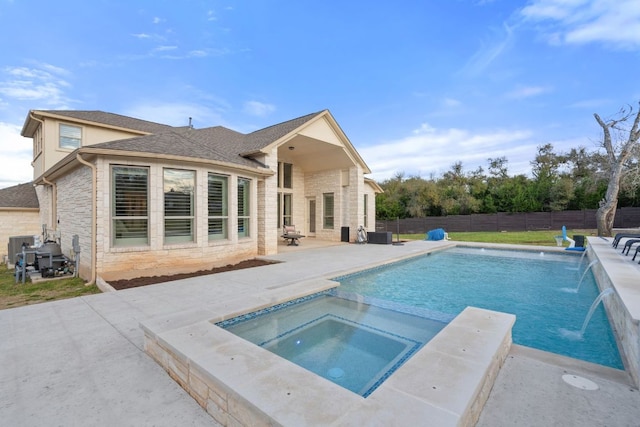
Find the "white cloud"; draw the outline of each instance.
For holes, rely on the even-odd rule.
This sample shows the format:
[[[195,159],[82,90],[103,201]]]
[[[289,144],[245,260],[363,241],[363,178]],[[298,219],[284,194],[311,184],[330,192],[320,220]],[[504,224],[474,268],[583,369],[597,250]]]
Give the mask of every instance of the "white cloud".
[[[551,87],[539,86],[522,86],[504,95],[508,98],[513,99],[519,99],[528,98],[540,95],[551,91]]]
[[[154,17],[152,21],[153,24],[158,24],[163,22],[166,20],[159,18],[161,17]]]
[[[20,101],[39,101],[46,106],[60,109],[67,108],[71,102],[65,94],[65,90],[71,86],[67,81],[53,74],[52,72],[65,75],[69,74],[66,70],[47,64],[39,64],[42,69],[22,67],[7,67],[3,70],[8,79],[0,82],[0,94],[12,99]],[[53,72],[45,71],[46,69]]]
[[[247,101],[244,105],[243,111],[248,114],[256,116],[263,117],[268,115],[276,110],[275,106],[271,104],[268,104],[257,101]]]
[[[141,39],[145,39],[152,38],[152,36],[148,34],[144,33],[139,33],[137,34],[130,34],[134,37]]]
[[[371,177],[377,180],[389,179],[398,173],[403,173],[407,176],[420,176],[427,177],[432,174],[438,176],[447,171],[451,165],[458,161],[462,162],[465,171],[475,170],[479,165],[486,169],[488,158],[506,156],[509,162],[509,174],[530,173],[529,161],[534,158],[537,144],[532,140],[533,134],[530,130],[511,130],[499,129],[481,132],[456,128],[440,129],[424,124],[410,135],[399,139],[372,146],[357,148],[373,172]]]
[[[177,46],[159,46],[154,49],[155,52],[171,51],[174,50],[178,48]]]
[[[496,59],[512,45],[513,41],[513,29],[505,22],[502,29],[494,29],[494,35],[490,41],[483,41],[480,48],[468,61],[461,71],[462,74],[475,75],[479,74],[492,64]]]
[[[443,106],[447,108],[454,108],[458,107],[462,105],[462,102],[456,99],[450,98],[444,98],[442,102]]]
[[[217,19],[217,18],[214,11],[213,10],[209,10],[208,12],[207,10],[207,20],[210,21],[216,21]]]
[[[2,122],[0,122],[0,150],[3,154],[0,158],[0,188],[4,188],[22,183],[30,182],[33,178],[33,170],[31,166],[32,154],[32,141],[31,139],[20,136],[21,126]]]
[[[549,27],[544,28],[546,39],[552,44],[585,44],[597,42],[622,49],[640,49],[640,1],[636,0],[533,0],[530,4],[522,9],[520,13],[527,20],[549,24]]]

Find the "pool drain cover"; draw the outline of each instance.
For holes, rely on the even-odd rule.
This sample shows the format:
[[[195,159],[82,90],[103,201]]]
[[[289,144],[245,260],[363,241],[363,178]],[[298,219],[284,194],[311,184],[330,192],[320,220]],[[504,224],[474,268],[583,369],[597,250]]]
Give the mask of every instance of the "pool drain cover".
[[[344,371],[340,368],[333,368],[328,371],[328,376],[332,379],[338,379],[344,376]]]
[[[565,382],[575,387],[585,390],[596,390],[599,388],[597,384],[585,378],[574,375],[566,374],[561,377]]]

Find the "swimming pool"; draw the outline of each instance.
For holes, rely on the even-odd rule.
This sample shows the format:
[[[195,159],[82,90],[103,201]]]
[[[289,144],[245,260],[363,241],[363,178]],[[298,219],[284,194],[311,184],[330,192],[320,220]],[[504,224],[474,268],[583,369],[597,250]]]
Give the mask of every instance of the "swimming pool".
[[[447,325],[443,322],[341,298],[323,292],[215,323],[219,326],[353,392],[367,397],[407,360]]]
[[[346,276],[336,278],[341,284],[338,293],[355,294],[375,299],[415,306],[445,317],[458,315],[467,305],[515,314],[517,319],[512,332],[515,343],[619,369],[623,366],[615,338],[602,305],[598,306],[582,337],[573,332],[580,331],[590,306],[599,293],[592,274],[586,273],[578,291],[579,282],[588,263],[578,256],[562,253],[500,250],[465,247],[456,247]]]

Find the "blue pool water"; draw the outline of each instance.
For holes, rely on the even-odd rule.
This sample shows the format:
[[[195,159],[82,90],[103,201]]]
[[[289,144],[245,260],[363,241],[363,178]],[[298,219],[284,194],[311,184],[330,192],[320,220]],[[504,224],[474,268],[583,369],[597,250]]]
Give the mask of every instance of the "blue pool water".
[[[383,308],[322,293],[292,301],[216,323],[221,327],[347,389],[366,397],[447,324],[408,313]]]
[[[614,336],[601,304],[595,312],[582,338],[579,333],[591,305],[598,295],[598,289],[592,274],[587,272],[577,293],[576,289],[588,263],[577,255],[458,247],[335,279],[341,283],[338,293],[363,295],[371,298],[419,307],[436,317],[457,316],[467,305],[515,314],[517,318],[512,332],[515,343],[619,369],[624,369]]]

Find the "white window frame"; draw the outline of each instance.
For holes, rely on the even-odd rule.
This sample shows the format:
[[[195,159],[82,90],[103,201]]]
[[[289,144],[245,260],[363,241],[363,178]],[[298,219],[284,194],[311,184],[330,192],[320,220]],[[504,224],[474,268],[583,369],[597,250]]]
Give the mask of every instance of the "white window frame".
[[[163,168],[163,199],[164,229],[164,244],[189,243],[195,241],[195,202],[196,172],[192,170],[188,170],[169,168]],[[188,209],[181,205],[185,200],[188,200]]]
[[[127,246],[141,246],[149,244],[149,167],[112,165],[111,170],[111,224],[112,246],[116,247]],[[120,186],[118,177],[127,175],[134,176],[146,176],[143,189],[139,183],[133,182],[130,191]],[[132,197],[127,198],[127,193]],[[125,172],[136,172],[131,174]]]
[[[59,123],[59,148],[69,150],[73,150],[81,147],[82,143],[82,127]]]
[[[251,231],[250,227],[251,217],[251,179],[239,177],[237,180],[237,189],[236,193],[237,199],[237,233],[239,238],[244,238],[251,237]]]
[[[334,193],[323,193],[323,229],[334,229],[335,225],[335,197]]]
[[[216,240],[224,240],[228,239],[228,234],[229,186],[229,181],[228,176],[209,172],[207,176],[208,217],[208,237],[209,241]],[[221,194],[212,193],[212,182],[221,183]]]
[[[364,220],[363,218],[364,223],[365,224],[363,224],[365,228],[368,228],[368,194],[364,194]]]

